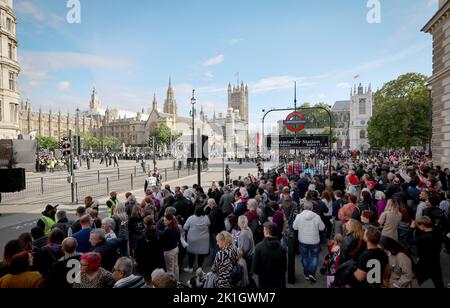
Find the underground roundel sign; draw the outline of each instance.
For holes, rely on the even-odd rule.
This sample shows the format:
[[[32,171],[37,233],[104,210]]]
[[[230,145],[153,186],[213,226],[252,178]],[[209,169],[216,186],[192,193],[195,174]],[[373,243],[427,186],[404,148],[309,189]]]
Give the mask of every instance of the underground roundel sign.
[[[305,127],[306,121],[305,116],[298,112],[294,112],[290,114],[289,114],[284,122],[284,124],[288,130],[294,132],[298,132],[302,131]]]

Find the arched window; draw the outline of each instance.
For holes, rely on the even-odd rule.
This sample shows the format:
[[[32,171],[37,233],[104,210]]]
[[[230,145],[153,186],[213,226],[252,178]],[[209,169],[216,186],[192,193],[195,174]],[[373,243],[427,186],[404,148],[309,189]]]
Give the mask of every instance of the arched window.
[[[361,130],[360,133],[360,139],[365,139],[366,138],[366,134],[365,130]]]
[[[359,114],[361,115],[365,115],[366,113],[366,99],[360,99],[359,104]]]

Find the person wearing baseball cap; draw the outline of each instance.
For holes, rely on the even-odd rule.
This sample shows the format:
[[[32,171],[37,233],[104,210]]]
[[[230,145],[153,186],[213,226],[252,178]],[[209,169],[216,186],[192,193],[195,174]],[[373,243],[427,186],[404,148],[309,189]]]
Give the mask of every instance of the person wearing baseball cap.
[[[52,226],[57,223],[57,218],[56,216],[58,204],[48,204],[42,214],[37,223],[37,226],[41,228],[44,232],[45,236],[47,236],[50,234]]]

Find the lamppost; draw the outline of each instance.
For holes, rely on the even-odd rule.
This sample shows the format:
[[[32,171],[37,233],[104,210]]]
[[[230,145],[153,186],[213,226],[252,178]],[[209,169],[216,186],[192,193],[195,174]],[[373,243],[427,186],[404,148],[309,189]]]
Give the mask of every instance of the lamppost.
[[[195,169],[195,106],[196,102],[195,95],[195,88],[192,92],[192,96],[191,100],[192,110],[191,114],[192,116],[192,136],[191,153],[191,157],[192,167],[194,171]]]
[[[77,106],[76,113],[76,146],[77,144],[76,150],[76,154],[77,156],[81,155],[81,140],[80,136],[79,119],[79,113],[80,111],[78,107]],[[81,168],[81,159],[79,158],[78,160]]]

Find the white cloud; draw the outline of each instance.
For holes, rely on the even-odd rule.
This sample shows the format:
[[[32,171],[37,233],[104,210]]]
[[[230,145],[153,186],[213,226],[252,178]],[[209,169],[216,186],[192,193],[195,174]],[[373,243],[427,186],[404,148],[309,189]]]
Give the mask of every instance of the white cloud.
[[[309,87],[317,84],[317,81],[308,80],[304,77],[286,76],[274,76],[259,80],[249,85],[250,90],[255,93],[259,93],[282,89],[286,89],[290,88],[294,89],[294,82],[297,81],[297,87]]]
[[[322,93],[318,95],[318,98],[321,99],[326,99],[327,97],[327,95],[323,93]]]
[[[394,63],[402,60],[407,57],[409,58],[413,55],[423,50],[431,45],[431,43],[424,43],[418,44],[411,45],[393,54],[377,59],[367,62],[351,70],[346,71],[340,74],[346,76],[351,74],[352,76],[376,69],[384,66],[388,64]]]
[[[340,82],[342,83],[338,83],[336,86],[337,88],[344,89],[350,89],[352,87],[349,83],[345,82]]]
[[[234,38],[228,41],[229,46],[230,45],[233,46],[238,44],[243,41],[245,40],[243,39]]]
[[[437,7],[439,3],[439,0],[427,0],[427,5],[428,7],[435,6]]]
[[[218,55],[205,61],[203,65],[206,66],[211,66],[220,64],[224,62],[225,58],[223,54],[219,54],[221,55]]]
[[[113,70],[122,70],[130,67],[130,63],[124,60],[103,56],[90,54],[69,52],[31,52],[23,51],[19,57],[19,62],[21,63],[22,71],[21,75],[25,78],[26,83],[31,87],[39,86],[42,81],[46,80],[52,71],[58,71],[66,69],[85,69],[94,70],[99,69],[104,70],[108,69]]]
[[[204,80],[208,81],[212,81],[214,79],[214,75],[211,71],[207,71],[206,73],[205,71]]]
[[[36,6],[30,1],[24,1],[16,4],[15,7],[16,12],[21,14],[30,16],[30,17],[39,22],[41,22],[45,21],[45,14]]]
[[[63,81],[58,84],[58,90],[62,92],[65,92],[70,91],[70,86],[71,88],[70,82],[67,81]]]
[[[46,25],[56,30],[60,30],[61,24],[65,22],[65,16],[57,15],[52,13],[44,12],[31,1],[22,1],[15,4],[15,9],[20,19],[21,15],[22,15],[28,19],[29,18],[36,22],[39,26]]]

